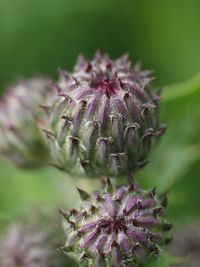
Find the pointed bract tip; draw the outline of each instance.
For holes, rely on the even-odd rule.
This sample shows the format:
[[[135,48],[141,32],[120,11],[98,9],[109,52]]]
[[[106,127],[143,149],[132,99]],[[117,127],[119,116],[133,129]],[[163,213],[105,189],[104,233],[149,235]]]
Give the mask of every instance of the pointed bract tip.
[[[153,197],[157,196],[156,195],[156,190],[157,190],[156,186],[150,191],[150,195]]]
[[[57,248],[57,252],[58,251],[62,252],[67,253],[71,251],[70,247],[65,246]]]
[[[81,254],[80,257],[80,262],[84,262],[89,260],[89,257],[85,252]]]
[[[172,224],[170,223],[163,223],[162,226],[163,231],[170,231],[172,228]]]
[[[71,98],[65,93],[59,93],[58,96],[61,97],[65,98],[66,100],[71,101]]]
[[[77,190],[80,196],[81,200],[86,200],[90,198],[90,195],[85,191],[77,187]]]
[[[136,185],[133,183],[132,182],[128,188],[129,193],[130,192],[134,192],[136,189]]]
[[[162,205],[165,209],[167,207],[168,201],[167,196],[166,197],[165,195],[161,201],[161,207]]]
[[[153,215],[156,216],[164,213],[164,208],[163,207],[159,207],[154,209],[153,210]]]
[[[63,210],[62,209],[58,209],[59,214],[63,217],[63,218],[68,220],[69,216],[69,214]]]
[[[109,177],[107,177],[105,181],[105,190],[108,192],[113,192],[114,188],[114,185]]]

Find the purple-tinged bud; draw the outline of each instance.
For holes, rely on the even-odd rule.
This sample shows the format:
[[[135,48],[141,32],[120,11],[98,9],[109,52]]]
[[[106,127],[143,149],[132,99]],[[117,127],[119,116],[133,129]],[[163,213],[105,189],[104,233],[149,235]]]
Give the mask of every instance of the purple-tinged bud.
[[[48,84],[47,78],[34,78],[32,79],[23,81],[8,89],[0,101],[0,153],[17,165],[23,167],[38,167],[47,164],[49,159],[49,147],[45,137],[45,133],[40,129],[44,127],[44,119],[40,116],[44,113],[42,109],[44,109],[48,114],[48,106],[40,106],[47,102],[48,97],[52,98],[52,89]],[[53,137],[49,131],[48,135],[51,140]]]
[[[72,261],[62,255],[57,249],[59,245],[58,240],[60,236],[60,232],[53,218],[44,217],[40,217],[36,218],[35,213],[33,219],[32,217],[32,222],[25,220],[19,219],[5,227],[4,232],[0,236],[0,266],[3,267],[58,267],[75,266]],[[51,219],[51,223],[46,220]]]
[[[60,78],[58,84],[60,100],[57,96],[50,110],[49,120],[47,120],[46,129],[51,132],[56,137],[49,140],[52,147],[52,159],[53,163],[68,172],[74,175],[84,173],[90,176],[115,175],[129,174],[136,171],[144,166],[147,162],[147,157],[153,145],[163,132],[163,125],[160,124],[159,113],[159,97],[153,89],[150,83],[153,78],[149,71],[142,71],[138,65],[132,66],[126,55],[116,60],[111,60],[108,56],[97,53],[93,60],[89,62],[80,56],[72,74],[60,70]],[[71,156],[68,146],[69,137],[77,138],[79,141],[79,147],[77,157]],[[63,123],[63,117],[67,119],[67,127],[65,120]]]
[[[84,262],[85,266],[108,267],[123,267],[127,266],[134,267],[142,266],[158,256],[160,252],[160,247],[165,244],[169,238],[167,233],[171,227],[166,227],[167,224],[164,218],[164,212],[165,208],[161,206],[160,202],[157,197],[155,190],[150,191],[142,190],[138,185],[134,184],[127,186],[115,187],[108,177],[105,188],[101,193],[95,192],[90,195],[82,190],[78,189],[82,202],[80,209],[72,211],[68,213],[61,212],[63,225],[67,238],[66,243],[62,249],[64,252],[69,252],[76,258],[80,259],[80,264]]]

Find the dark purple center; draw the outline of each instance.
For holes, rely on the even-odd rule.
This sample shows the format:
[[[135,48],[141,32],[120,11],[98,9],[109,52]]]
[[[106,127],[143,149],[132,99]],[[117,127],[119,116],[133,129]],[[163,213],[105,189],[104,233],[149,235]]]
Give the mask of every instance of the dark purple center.
[[[120,218],[122,219],[104,219],[100,222],[98,226],[99,230],[102,230],[109,234],[113,232],[126,231],[127,228],[124,218]]]
[[[111,79],[113,80],[103,78],[102,79],[96,82],[93,82],[91,86],[92,88],[103,91],[103,92],[109,99],[113,94],[117,94],[116,93],[117,88],[115,80]]]

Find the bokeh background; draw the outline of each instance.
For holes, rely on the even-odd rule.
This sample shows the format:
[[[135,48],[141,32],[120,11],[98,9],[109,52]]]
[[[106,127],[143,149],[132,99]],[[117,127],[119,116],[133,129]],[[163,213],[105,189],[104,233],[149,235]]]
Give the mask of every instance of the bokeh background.
[[[56,79],[58,67],[65,68],[71,70],[78,54],[82,53],[88,57],[92,57],[96,49],[107,52],[113,57],[117,57],[126,52],[130,53],[130,58],[135,62],[142,62],[144,68],[154,69],[156,78],[155,87],[164,87],[161,107],[163,120],[167,123],[168,127],[166,134],[154,152],[151,156],[151,164],[135,177],[145,186],[152,186],[156,184],[160,195],[169,191],[169,204],[168,215],[174,226],[174,231],[184,224],[200,219],[200,75],[200,0],[194,0],[147,0],[34,0],[0,0],[0,88],[2,93],[6,86],[13,83],[19,78],[39,74],[50,76]],[[74,188],[78,184],[89,190],[96,184],[73,179],[49,167],[38,171],[21,171],[4,161],[0,159],[0,224],[18,215],[32,206],[42,206],[68,208],[73,206],[77,201],[77,194]],[[155,266],[165,267],[178,262],[168,252]]]

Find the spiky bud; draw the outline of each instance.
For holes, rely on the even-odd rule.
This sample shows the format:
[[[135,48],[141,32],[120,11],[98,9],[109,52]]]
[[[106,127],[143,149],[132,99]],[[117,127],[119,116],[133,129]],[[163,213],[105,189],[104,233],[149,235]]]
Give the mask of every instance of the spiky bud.
[[[73,174],[84,171],[89,175],[93,176],[100,175],[114,175],[130,173],[144,166],[147,162],[147,156],[155,140],[163,133],[164,127],[159,121],[159,95],[152,90],[150,83],[153,78],[150,71],[141,71],[139,65],[132,66],[126,55],[116,60],[112,60],[106,55],[102,55],[97,52],[95,57],[92,61],[88,61],[80,57],[72,73],[61,70],[58,84],[60,100],[57,97],[50,110],[51,114],[47,124],[47,129],[51,134],[52,155],[56,165]]]
[[[176,267],[174,266],[189,267],[198,267],[200,262],[200,221],[196,221],[185,225],[175,232],[172,243],[171,243],[170,247],[170,251],[172,254],[174,260],[175,260],[173,264],[173,259],[171,266]],[[181,263],[177,265],[177,262]]]
[[[20,222],[16,222],[8,226],[5,232],[0,238],[0,266],[3,267],[66,267],[67,261],[57,250],[57,242],[55,241],[54,230],[51,229],[50,233],[46,225],[42,227],[38,224],[28,224]]]
[[[43,128],[43,121],[41,117],[43,111],[40,105],[42,105],[52,90],[48,85],[47,80],[43,78],[35,78],[23,81],[8,89],[5,93],[0,102],[0,153],[17,165],[25,167],[37,167],[46,164],[49,157],[48,148],[45,135],[40,128]]]
[[[168,239],[166,232],[172,227],[164,219],[164,213],[165,209],[160,203],[155,194],[155,190],[150,191],[142,190],[135,183],[128,186],[115,187],[108,178],[104,192],[95,192],[90,195],[79,189],[80,196],[82,200],[81,208],[78,210],[72,210],[67,213],[60,211],[63,218],[63,225],[67,238],[66,244],[61,249],[65,252],[74,255],[75,258],[79,258],[81,266],[112,267],[126,267],[124,266],[134,267],[141,266],[159,255],[160,251],[160,246],[165,244]]]

